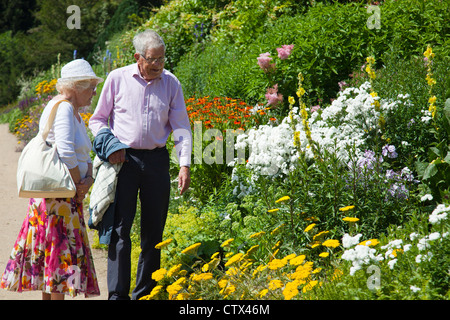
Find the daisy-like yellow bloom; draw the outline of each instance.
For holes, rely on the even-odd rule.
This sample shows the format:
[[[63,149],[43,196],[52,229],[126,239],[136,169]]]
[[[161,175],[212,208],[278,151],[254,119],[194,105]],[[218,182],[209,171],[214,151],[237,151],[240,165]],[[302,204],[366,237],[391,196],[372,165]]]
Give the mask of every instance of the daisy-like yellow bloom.
[[[317,224],[313,223],[309,225],[305,228],[304,232],[308,232],[312,230],[316,225]]]
[[[192,245],[183,250],[181,253],[186,254],[196,255],[197,253],[198,248],[201,246],[201,243],[196,243]]]
[[[168,239],[166,240],[161,242],[156,245],[155,246],[156,249],[161,249],[166,247],[174,240],[172,239]]]
[[[319,257],[325,258],[329,256],[329,252],[323,252],[319,254]]]
[[[282,288],[284,284],[283,283],[281,280],[275,279],[276,280],[271,280],[268,285],[268,288],[271,290],[275,290],[279,288]]]
[[[234,255],[226,262],[225,267],[231,266],[233,264],[240,261],[242,259],[243,255],[243,253],[238,253]]]
[[[323,246],[328,247],[335,248],[339,246],[340,244],[338,240],[332,239],[331,239],[324,241],[322,244]]]
[[[229,245],[233,240],[234,242],[234,238],[231,238],[225,241],[221,244],[221,247],[225,247],[229,246]]]
[[[288,200],[291,198],[288,196],[284,196],[275,201],[277,203]]]
[[[287,261],[286,261],[282,259],[274,259],[268,263],[267,266],[270,270],[275,270],[279,269],[283,267],[287,264]]]
[[[355,206],[353,205],[349,205],[351,206],[347,206],[339,209],[339,211],[343,211],[342,212],[348,211],[355,208]]]
[[[272,209],[268,210],[268,213],[271,213],[276,212],[280,210],[279,208],[274,208],[276,209]]]
[[[359,218],[353,217],[346,217],[342,219],[343,221],[350,222],[356,222],[360,220]]]
[[[158,281],[162,280],[167,272],[167,270],[163,268],[161,268],[152,273],[152,279],[158,282]]]

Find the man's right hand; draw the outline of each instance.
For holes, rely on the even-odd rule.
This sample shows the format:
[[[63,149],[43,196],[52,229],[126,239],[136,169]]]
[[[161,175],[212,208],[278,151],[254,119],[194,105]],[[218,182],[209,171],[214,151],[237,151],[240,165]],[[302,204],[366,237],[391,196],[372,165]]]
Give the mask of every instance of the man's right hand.
[[[121,149],[117,151],[116,151],[113,153],[108,157],[108,161],[112,164],[122,163],[125,162],[125,157],[126,153],[125,149]]]

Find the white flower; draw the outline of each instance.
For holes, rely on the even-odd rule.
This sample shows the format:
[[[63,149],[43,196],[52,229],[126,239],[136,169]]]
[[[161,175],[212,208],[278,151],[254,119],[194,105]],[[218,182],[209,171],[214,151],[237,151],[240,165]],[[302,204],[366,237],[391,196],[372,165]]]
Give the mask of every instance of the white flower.
[[[447,219],[448,214],[450,211],[450,205],[448,206],[443,205],[445,204],[439,204],[433,211],[429,217],[429,222],[433,224],[436,224],[441,222],[442,221]]]
[[[414,292],[415,293],[421,290],[422,289],[413,285],[411,285],[410,288],[410,290]]]
[[[388,263],[388,265],[391,270],[393,269],[395,264],[396,264],[397,260],[398,259],[392,259],[394,260],[390,260]]]
[[[436,240],[440,238],[440,233],[438,232],[433,232],[435,233],[431,233],[429,236],[429,240],[431,241]]]
[[[417,238],[418,238],[419,234],[414,232],[410,234],[410,238],[412,242],[413,241]]]
[[[343,247],[345,248],[349,248],[359,243],[360,242],[359,239],[361,238],[362,234],[357,234],[356,236],[352,237],[348,234],[346,232],[342,238]]]
[[[422,202],[428,200],[432,200],[433,198],[434,197],[430,194],[425,194],[425,195],[421,197],[421,200]]]

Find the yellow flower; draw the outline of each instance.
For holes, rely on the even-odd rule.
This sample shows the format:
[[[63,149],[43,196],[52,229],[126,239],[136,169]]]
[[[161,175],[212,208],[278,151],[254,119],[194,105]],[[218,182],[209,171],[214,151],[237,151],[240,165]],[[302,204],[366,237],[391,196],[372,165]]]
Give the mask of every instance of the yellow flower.
[[[149,295],[145,296],[144,296],[138,300],[149,300],[155,297],[161,290],[163,286],[161,285],[156,285],[152,290]]]
[[[259,247],[259,245],[255,245],[253,246],[249,249],[247,250],[246,255],[249,255],[256,251]]]
[[[305,228],[304,232],[308,232],[313,229],[316,225],[317,224],[313,223],[309,225]]]
[[[176,265],[169,269],[168,273],[167,271],[167,276],[170,277],[176,276],[180,270],[182,266],[182,264],[177,264],[179,265]]]
[[[221,247],[225,247],[230,245],[229,244],[235,239],[233,238],[231,238],[225,241],[221,244]]]
[[[172,239],[168,239],[159,243],[154,247],[157,249],[161,249],[166,247],[174,240]]]
[[[263,291],[262,289],[258,295],[261,299],[262,298],[267,294],[269,290],[267,289],[263,289]]]
[[[297,281],[295,280],[291,282],[289,282],[287,283],[282,293],[283,293],[284,299],[286,300],[290,300],[294,297],[299,293],[298,289],[298,285],[301,284]]]
[[[329,256],[329,252],[323,252],[319,254],[319,257],[325,258]]]
[[[181,252],[183,254],[187,254],[196,255],[197,253],[198,248],[201,246],[201,243],[196,243],[188,247]]]
[[[192,277],[192,281],[204,281],[209,280],[213,278],[213,274],[211,273],[202,273],[200,274],[194,274]]]
[[[343,221],[350,222],[355,222],[359,221],[359,218],[353,217],[346,217],[342,219]]]
[[[232,293],[235,292],[236,289],[234,285],[229,285],[231,286],[228,286],[220,291],[219,293],[225,296],[226,297]]]
[[[329,231],[322,231],[317,234],[313,236],[313,240],[315,240],[321,237],[322,236],[323,236],[329,233]]]
[[[284,223],[282,224],[273,230],[271,231],[271,235],[276,235],[281,229],[285,224]]]
[[[295,104],[295,100],[294,97],[290,96],[289,95],[288,100],[291,105]]]
[[[432,51],[432,50],[431,46],[427,46],[427,50],[425,51],[423,55],[429,59],[433,58],[435,55]]]
[[[293,266],[299,265],[303,263],[306,257],[305,255],[300,255],[294,258],[289,261],[290,265],[295,265]]]
[[[372,56],[370,56],[366,58],[366,62],[371,65],[375,64],[375,58]]]
[[[339,209],[339,211],[340,211],[344,212],[352,209],[356,207],[353,205],[349,205],[351,206],[347,206]]]
[[[288,200],[291,198],[289,196],[285,196],[283,197],[282,197],[275,201],[277,203]]]
[[[307,285],[303,287],[303,291],[304,293],[310,290],[319,283],[318,282],[317,280],[313,280],[311,281],[307,284]]]
[[[431,104],[434,104],[436,101],[436,96],[432,96],[434,97],[430,97],[428,102]]]
[[[368,239],[370,240],[366,240],[360,243],[359,244],[359,245],[374,246],[378,245],[380,242],[376,239]]]
[[[271,213],[276,212],[280,210],[279,208],[274,208],[276,209],[272,209],[268,210],[268,213]]]
[[[296,257],[296,255],[297,254],[293,253],[289,255],[288,255],[283,258],[283,260],[289,261]]]
[[[300,87],[296,93],[299,98],[301,98],[305,93],[305,92],[304,88]]]
[[[242,259],[243,253],[238,253],[236,254],[228,260],[228,261],[225,265],[225,267],[227,267],[235,263],[240,261]]]
[[[250,239],[258,238],[265,234],[265,233],[264,231],[260,231],[260,232],[255,233],[249,236]]]
[[[338,240],[333,239],[329,239],[322,243],[323,246],[328,247],[334,248],[339,246],[340,244]]]
[[[300,137],[300,133],[299,131],[295,131],[294,134],[294,142],[293,142],[295,147],[300,148],[301,144]]]
[[[167,270],[163,268],[161,268],[152,273],[152,279],[158,282],[158,281],[162,280],[167,272]]]
[[[283,267],[287,264],[287,261],[286,261],[282,259],[274,259],[268,263],[267,266],[268,268],[272,270],[276,270]]]
[[[282,288],[283,286],[283,282],[280,280],[277,279],[270,281],[268,287],[271,290],[275,290],[279,288]]]

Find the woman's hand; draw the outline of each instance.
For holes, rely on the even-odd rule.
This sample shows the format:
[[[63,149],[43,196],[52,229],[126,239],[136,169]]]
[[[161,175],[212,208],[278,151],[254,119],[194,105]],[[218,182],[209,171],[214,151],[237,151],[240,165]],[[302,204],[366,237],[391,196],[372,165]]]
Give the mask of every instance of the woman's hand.
[[[83,201],[90,188],[93,183],[93,178],[89,176],[83,179],[78,183],[76,185],[76,194],[75,198],[76,202],[81,204]]]

